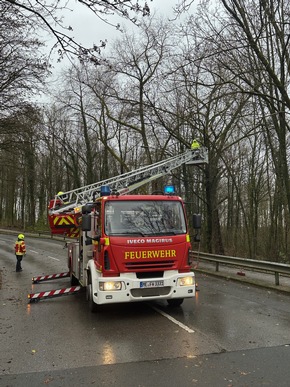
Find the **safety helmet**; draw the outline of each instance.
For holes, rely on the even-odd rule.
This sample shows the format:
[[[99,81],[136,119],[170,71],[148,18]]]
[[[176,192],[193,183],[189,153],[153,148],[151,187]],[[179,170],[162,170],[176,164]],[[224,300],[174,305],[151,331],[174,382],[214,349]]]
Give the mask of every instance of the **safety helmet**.
[[[59,191],[57,195],[60,196],[64,194],[64,192],[60,191]]]
[[[19,240],[24,240],[24,235],[23,234],[19,234],[18,237]]]

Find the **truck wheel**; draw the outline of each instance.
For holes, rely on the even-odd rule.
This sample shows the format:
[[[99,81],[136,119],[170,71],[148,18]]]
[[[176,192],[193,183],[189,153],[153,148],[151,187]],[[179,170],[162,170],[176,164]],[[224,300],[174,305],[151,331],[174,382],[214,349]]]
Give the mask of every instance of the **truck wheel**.
[[[178,299],[168,299],[167,301],[169,306],[173,307],[177,307],[181,305],[183,303],[184,299],[180,298],[181,299],[176,298]]]
[[[89,308],[92,313],[94,313],[98,311],[98,309],[97,305],[93,300],[92,284],[90,283],[89,283],[86,288],[86,297],[88,301],[89,304]]]

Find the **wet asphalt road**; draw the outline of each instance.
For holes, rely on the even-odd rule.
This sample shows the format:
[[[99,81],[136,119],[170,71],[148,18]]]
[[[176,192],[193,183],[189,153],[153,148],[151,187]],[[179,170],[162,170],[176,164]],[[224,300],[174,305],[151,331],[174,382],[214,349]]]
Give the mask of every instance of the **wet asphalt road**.
[[[226,386],[290,386],[290,296],[201,274],[197,275],[200,290],[194,300],[186,300],[181,308],[171,309],[164,302],[115,305],[104,306],[98,314],[89,313],[84,293],[41,301],[36,304],[27,304],[27,293],[69,286],[69,279],[63,279],[32,285],[31,278],[38,275],[52,274],[66,271],[66,250],[63,242],[26,238],[28,252],[23,263],[23,272],[15,273],[15,258],[13,252],[14,236],[0,235],[0,268],[2,279],[0,294],[0,386],[107,386]]]

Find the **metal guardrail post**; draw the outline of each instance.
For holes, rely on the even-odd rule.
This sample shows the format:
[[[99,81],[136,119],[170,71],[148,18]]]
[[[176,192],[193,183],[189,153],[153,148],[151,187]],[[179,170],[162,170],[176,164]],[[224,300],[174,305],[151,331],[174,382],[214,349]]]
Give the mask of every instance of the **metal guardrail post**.
[[[279,284],[279,272],[275,272],[275,285],[278,286]]]
[[[216,272],[220,271],[219,270],[219,262],[216,262]]]

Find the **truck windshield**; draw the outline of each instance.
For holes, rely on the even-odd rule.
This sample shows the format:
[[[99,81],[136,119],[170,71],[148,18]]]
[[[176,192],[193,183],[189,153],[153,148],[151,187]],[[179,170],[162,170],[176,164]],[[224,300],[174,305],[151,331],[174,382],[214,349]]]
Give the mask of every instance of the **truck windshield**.
[[[105,206],[105,233],[108,235],[135,235],[139,236],[160,235],[176,235],[186,233],[186,223],[183,208],[181,203],[177,201],[124,201],[120,200],[118,201],[107,202]]]

